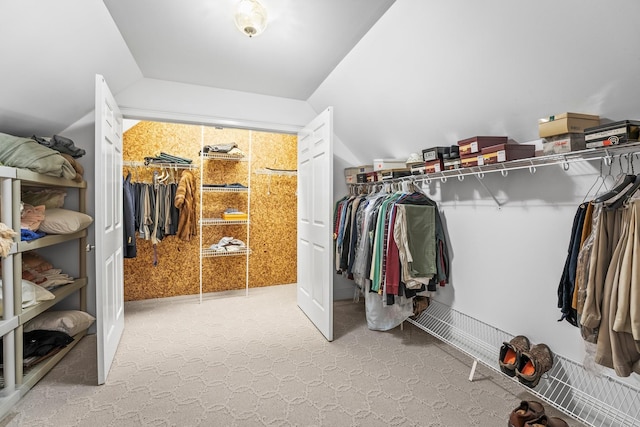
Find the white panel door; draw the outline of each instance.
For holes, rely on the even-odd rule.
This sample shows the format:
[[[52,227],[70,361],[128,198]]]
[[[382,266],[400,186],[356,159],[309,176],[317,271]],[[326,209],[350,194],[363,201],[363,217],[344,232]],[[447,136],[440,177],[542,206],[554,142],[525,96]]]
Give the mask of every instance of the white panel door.
[[[124,327],[123,266],[123,229],[122,218],[123,214],[122,175],[122,115],[103,77],[96,74],[95,165],[95,223],[96,307],[98,383],[104,384],[114,358]]]
[[[297,304],[329,342],[333,340],[333,278],[332,269],[333,243],[332,235],[333,203],[332,199],[333,189],[333,134],[332,125],[333,111],[331,106],[319,115],[298,134],[298,215],[297,238]]]

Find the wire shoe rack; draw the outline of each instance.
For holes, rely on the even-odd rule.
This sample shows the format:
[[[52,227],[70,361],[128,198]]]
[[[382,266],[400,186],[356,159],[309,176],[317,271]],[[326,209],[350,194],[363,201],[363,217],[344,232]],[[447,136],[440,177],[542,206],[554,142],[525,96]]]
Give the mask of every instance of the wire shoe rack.
[[[523,385],[528,391],[567,414],[592,427],[640,427],[640,389],[611,377],[590,372],[582,365],[554,353],[554,363],[552,369],[544,374],[536,388],[529,388]],[[468,379],[472,380],[478,362],[502,374],[498,365],[499,350],[503,342],[512,340],[513,336],[499,329],[457,311],[444,304],[432,300],[428,308],[415,319],[406,319],[410,323],[475,359]]]

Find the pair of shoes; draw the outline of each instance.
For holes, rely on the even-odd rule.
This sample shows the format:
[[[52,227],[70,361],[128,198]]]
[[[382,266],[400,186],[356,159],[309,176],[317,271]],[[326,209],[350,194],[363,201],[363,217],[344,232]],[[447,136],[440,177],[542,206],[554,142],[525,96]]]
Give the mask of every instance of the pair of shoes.
[[[537,344],[532,347],[527,337],[520,335],[515,337],[510,342],[504,342],[500,350],[499,359],[499,364],[501,371],[511,377],[517,376],[519,381],[530,388],[536,387],[542,375],[553,367],[553,355],[547,344]]]
[[[550,417],[545,414],[543,405],[539,402],[535,401],[522,401],[518,407],[511,412],[508,423],[508,427],[538,427],[542,426],[555,427],[569,427],[567,423],[562,419],[557,417]]]
[[[526,336],[518,335],[508,342],[504,342],[500,350],[499,361],[499,365],[502,372],[511,377],[514,377],[517,365],[521,355],[525,351],[529,350],[530,346],[530,342]]]

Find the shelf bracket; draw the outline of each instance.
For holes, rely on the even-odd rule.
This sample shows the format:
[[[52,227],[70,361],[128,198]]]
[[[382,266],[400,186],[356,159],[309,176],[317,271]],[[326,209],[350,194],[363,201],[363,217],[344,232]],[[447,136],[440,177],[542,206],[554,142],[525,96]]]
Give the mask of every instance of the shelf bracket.
[[[477,180],[481,185],[489,194],[493,199],[497,205],[498,209],[501,209],[502,205],[498,200],[491,190],[486,186],[482,179],[477,174],[473,175],[475,176]]]

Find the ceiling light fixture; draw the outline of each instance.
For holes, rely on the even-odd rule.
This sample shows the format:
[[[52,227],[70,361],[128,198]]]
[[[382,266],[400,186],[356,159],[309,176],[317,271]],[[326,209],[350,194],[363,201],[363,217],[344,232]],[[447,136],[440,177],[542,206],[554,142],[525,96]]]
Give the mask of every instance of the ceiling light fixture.
[[[241,0],[238,5],[235,15],[235,22],[237,27],[242,33],[251,37],[256,36],[262,33],[266,27],[267,23],[267,10],[260,4],[258,0]]]

